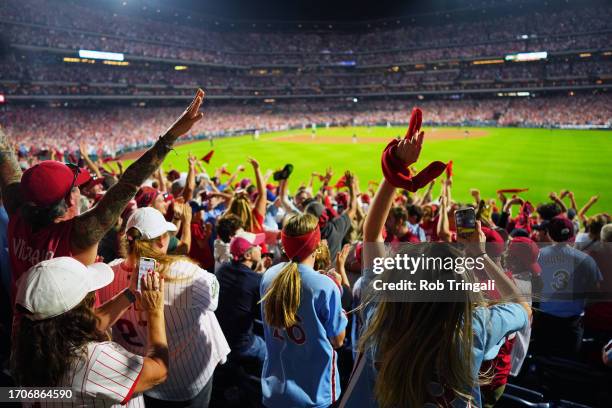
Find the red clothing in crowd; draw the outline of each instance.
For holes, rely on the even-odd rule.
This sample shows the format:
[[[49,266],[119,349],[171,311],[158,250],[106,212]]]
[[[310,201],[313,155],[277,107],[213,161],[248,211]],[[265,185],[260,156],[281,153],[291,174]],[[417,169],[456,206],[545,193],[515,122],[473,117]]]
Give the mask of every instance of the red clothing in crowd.
[[[10,217],[8,227],[9,253],[12,273],[11,284],[11,297],[14,301],[17,288],[16,283],[21,276],[33,266],[44,260],[64,256],[72,256],[70,245],[70,238],[74,219],[52,224],[38,231],[34,232],[29,224],[24,219],[18,211]]]
[[[196,261],[200,266],[202,268],[212,273],[215,271],[215,262],[212,248],[209,241],[210,235],[200,222],[195,222],[191,224],[191,228],[192,240],[189,253],[189,257]]]

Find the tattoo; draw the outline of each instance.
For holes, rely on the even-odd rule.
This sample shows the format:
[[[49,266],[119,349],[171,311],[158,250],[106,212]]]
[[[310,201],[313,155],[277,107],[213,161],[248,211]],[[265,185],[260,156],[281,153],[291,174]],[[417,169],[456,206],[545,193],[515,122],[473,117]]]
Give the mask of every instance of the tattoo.
[[[72,246],[81,249],[85,249],[97,244],[114,225],[129,202],[135,195],[141,184],[157,170],[170,150],[172,145],[177,138],[167,134],[159,139],[157,143],[148,150],[136,161],[129,166],[116,184],[112,186],[96,206],[76,218],[71,241]]]
[[[19,185],[21,180],[22,172],[15,155],[14,149],[5,132],[0,127],[0,185],[2,192],[2,198],[5,208],[9,215],[14,213],[22,202],[21,198]]]

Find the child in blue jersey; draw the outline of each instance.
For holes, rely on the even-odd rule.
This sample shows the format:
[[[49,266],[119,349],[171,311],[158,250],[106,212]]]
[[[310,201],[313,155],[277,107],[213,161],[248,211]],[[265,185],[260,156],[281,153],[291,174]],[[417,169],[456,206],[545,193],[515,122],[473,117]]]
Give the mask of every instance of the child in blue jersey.
[[[340,386],[335,349],[343,344],[347,320],[342,309],[340,290],[332,279],[313,270],[316,250],[320,242],[320,233],[317,219],[308,213],[291,217],[283,229],[281,239],[285,252],[291,261],[273,266],[265,272],[261,283],[262,313],[264,320],[264,332],[268,356],[264,363],[262,377],[263,404],[267,407],[327,407],[336,402],[340,395]]]
[[[426,257],[455,258],[459,256],[478,257],[483,259],[484,268],[503,299],[517,299],[517,303],[498,304],[490,307],[474,305],[474,295],[464,292],[453,293],[446,301],[385,301],[384,297],[375,300],[367,294],[375,276],[372,269],[374,257],[385,257],[382,234],[385,221],[392,207],[396,186],[387,180],[383,180],[367,214],[364,226],[364,271],[360,284],[362,296],[363,329],[360,337],[359,352],[351,379],[339,407],[398,407],[451,406],[456,408],[481,405],[478,377],[482,361],[493,359],[509,333],[517,331],[527,325],[531,314],[531,309],[521,296],[514,284],[486,254],[484,246],[486,240],[478,222],[476,232],[457,240],[468,242],[465,255],[448,244],[431,244],[427,247],[405,248],[409,256],[420,256],[419,251]],[[422,145],[424,132],[410,131],[406,138],[398,143],[393,152],[394,159],[407,168],[417,161]],[[463,278],[452,270],[429,270],[421,268],[416,273],[432,282]],[[389,275],[396,277],[405,271],[390,270]]]

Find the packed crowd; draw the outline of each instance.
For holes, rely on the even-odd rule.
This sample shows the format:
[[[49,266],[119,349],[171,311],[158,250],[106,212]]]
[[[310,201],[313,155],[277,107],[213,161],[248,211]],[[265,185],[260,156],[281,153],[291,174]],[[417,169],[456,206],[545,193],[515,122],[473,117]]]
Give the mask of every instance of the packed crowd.
[[[24,158],[41,155],[47,158],[51,151],[56,151],[57,158],[78,154],[78,143],[85,143],[96,157],[111,157],[122,151],[142,148],[154,142],[165,126],[179,111],[174,108],[81,108],[35,108],[36,115],[32,115],[32,108],[12,106],[0,111],[0,123],[12,134],[19,135],[18,143],[20,151]],[[189,133],[188,138],[218,137],[242,131],[271,131],[309,127],[313,124],[324,126],[353,125],[366,126],[393,124],[404,125],[408,119],[404,113],[411,101],[360,101],[356,103],[351,99],[340,101],[309,101],[279,102],[270,107],[258,105],[214,105],[208,108],[206,127],[195,126]],[[563,125],[598,125],[610,127],[612,118],[612,102],[609,94],[588,96],[504,99],[443,100],[418,101],[428,112],[427,124],[432,126],[478,123],[490,125],[549,127]]]
[[[113,95],[181,95],[198,85],[205,86],[212,95],[237,96],[250,96],[260,94],[272,96],[347,93],[355,94],[397,91],[496,88],[544,87],[554,85],[593,85],[602,78],[607,78],[612,71],[612,60],[578,60],[569,62],[565,59],[553,59],[544,63],[479,65],[465,63],[452,67],[431,66],[423,69],[399,68],[395,72],[387,68],[362,70],[358,72],[339,70],[277,70],[272,73],[267,70],[238,70],[231,74],[218,68],[192,67],[184,71],[177,71],[166,64],[135,64],[125,67],[64,63],[43,58],[38,54],[30,54],[26,59],[11,53],[0,65],[0,91],[7,95]]]
[[[608,22],[612,16],[612,8],[587,7],[553,12],[519,14],[498,19],[492,18],[478,19],[467,22],[459,21],[442,25],[413,26],[358,34],[339,33],[217,32],[183,24],[179,25],[114,14],[104,10],[60,2],[52,5],[38,0],[17,1],[9,0],[0,5],[0,28],[10,43],[67,49],[80,48],[124,53],[152,58],[168,58],[227,65],[273,65],[277,64],[322,65],[341,65],[346,64],[369,65],[415,63],[452,58],[497,57],[514,52],[537,51],[595,50],[609,47]],[[191,38],[190,44],[185,44],[184,38]],[[589,21],[588,25],[575,23]]]
[[[379,158],[363,158],[382,168],[384,179],[361,192],[356,174],[323,168],[294,192],[287,189],[294,165],[264,172],[254,157],[233,172],[208,167],[214,150],[201,159],[189,155],[187,174],[159,167],[180,137],[214,125],[217,114],[199,112],[204,95],[200,90],[188,108],[173,121],[170,112],[134,119],[126,129],[154,120],[152,127],[173,124],[131,166],[115,168],[93,160],[84,147],[75,165],[52,160],[24,162],[19,146],[28,127],[40,126],[38,114],[20,128],[0,128],[0,174],[3,253],[0,259],[3,309],[14,312],[1,320],[2,339],[12,339],[9,382],[22,387],[68,387],[83,405],[174,406],[360,407],[495,406],[530,354],[580,361],[583,335],[592,337],[598,358],[587,360],[593,372],[612,364],[609,340],[612,336],[611,216],[590,211],[598,196],[579,204],[570,190],[551,194],[540,205],[523,200],[519,191],[499,191],[496,198],[481,197],[477,189],[472,190],[473,202],[460,203],[452,199],[453,164],[418,160],[425,136],[420,127],[442,113],[426,103],[413,111],[405,138],[391,141]],[[399,302],[375,295],[377,257],[421,254],[452,259],[481,259],[482,266],[467,274],[450,269],[418,269],[435,280],[453,279],[472,284],[495,280],[495,287],[478,296],[461,289],[453,301]],[[579,296],[563,302],[568,282],[574,282],[574,293],[603,294],[595,304]],[[108,131],[124,125],[115,119],[102,122]],[[466,225],[458,215],[472,213],[474,223]],[[396,103],[397,114],[406,117],[406,103]],[[478,102],[458,102],[474,110]],[[8,358],[8,349],[1,349],[0,357]]]

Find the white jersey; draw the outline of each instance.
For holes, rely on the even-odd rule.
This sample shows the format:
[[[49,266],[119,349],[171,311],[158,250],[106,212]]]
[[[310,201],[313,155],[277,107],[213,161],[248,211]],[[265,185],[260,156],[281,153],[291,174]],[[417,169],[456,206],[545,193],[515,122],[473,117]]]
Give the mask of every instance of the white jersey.
[[[165,279],[164,308],[166,329],[170,358],[170,368],[167,381],[147,391],[146,395],[157,399],[171,401],[184,401],[194,398],[204,387],[211,378],[217,365],[225,362],[230,349],[214,313],[218,303],[219,283],[214,275],[187,261],[177,261],[171,265]],[[138,311],[132,305],[113,326],[113,339],[135,354],[145,355],[147,340],[146,313]],[[106,302],[129,285],[129,271],[123,268],[123,259],[117,259],[110,264],[115,274],[114,282],[98,291],[100,302]]]
[[[92,342],[87,345],[87,356],[83,356],[75,365],[74,370],[67,374],[66,379],[60,387],[69,387],[73,393],[71,402],[47,402],[25,403],[22,406],[53,407],[76,407],[117,408],[121,407],[136,408],[145,408],[143,395],[132,396],[143,366],[143,357],[131,353],[115,342]]]

